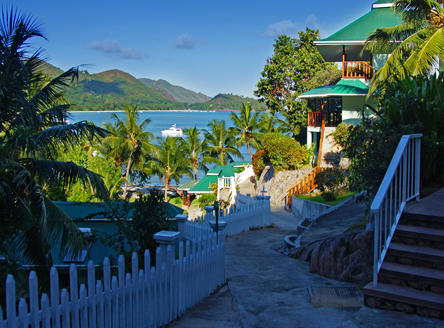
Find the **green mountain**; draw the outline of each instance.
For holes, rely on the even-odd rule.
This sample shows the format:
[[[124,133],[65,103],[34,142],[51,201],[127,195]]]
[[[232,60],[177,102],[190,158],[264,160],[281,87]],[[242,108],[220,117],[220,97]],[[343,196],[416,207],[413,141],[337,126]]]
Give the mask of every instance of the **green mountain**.
[[[219,94],[207,102],[198,104],[194,104],[190,106],[191,109],[204,110],[239,110],[243,104],[250,104],[253,110],[260,111],[264,111],[267,109],[265,104],[259,103],[256,99],[229,94]]]
[[[266,110],[266,106],[254,99],[230,94],[219,94],[213,98],[191,91],[179,86],[175,86],[164,80],[138,79],[127,73],[116,69],[95,74],[90,74],[85,70],[79,72],[79,80],[72,83],[70,88],[67,88],[66,97],[70,103],[74,105],[73,110],[87,111],[115,110],[121,109],[128,104],[137,105],[141,110],[154,109],[166,110],[173,109],[216,110],[239,110],[243,104],[250,104],[254,110]],[[41,68],[46,73],[52,76],[58,76],[64,71],[48,63],[43,63]]]
[[[179,102],[183,102],[191,104],[194,103],[201,103],[210,100],[211,98],[201,93],[197,93],[179,86],[175,86],[164,80],[160,79],[156,81],[151,79],[141,78],[140,81],[146,85],[150,87],[159,88],[166,91],[171,95],[172,95],[174,100]]]
[[[87,71],[82,71],[79,76],[79,81],[71,85],[66,94],[68,100],[72,103],[76,105],[79,110],[113,110],[122,109],[126,104],[138,105],[140,110],[149,109],[176,109],[185,108],[186,105],[172,100],[172,96],[162,90],[156,90],[145,85],[130,74],[117,70],[112,70],[90,75]]]

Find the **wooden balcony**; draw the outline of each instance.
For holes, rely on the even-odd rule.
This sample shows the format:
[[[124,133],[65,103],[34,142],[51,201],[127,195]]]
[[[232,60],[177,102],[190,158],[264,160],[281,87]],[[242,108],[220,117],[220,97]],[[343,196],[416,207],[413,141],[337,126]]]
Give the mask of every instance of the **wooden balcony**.
[[[343,61],[343,71],[342,78],[357,78],[369,80],[371,79],[376,71],[376,69],[371,66],[368,62],[362,61]]]
[[[342,122],[342,112],[324,112],[324,116],[325,124],[326,127],[335,127],[340,123]],[[320,112],[312,112],[308,113],[308,126],[315,127],[321,127],[322,123],[322,113]]]

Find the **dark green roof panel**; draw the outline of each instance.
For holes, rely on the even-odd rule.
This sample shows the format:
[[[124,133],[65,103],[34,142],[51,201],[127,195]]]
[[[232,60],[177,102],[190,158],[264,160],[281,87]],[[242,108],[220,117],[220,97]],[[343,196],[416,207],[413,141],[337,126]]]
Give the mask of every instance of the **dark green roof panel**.
[[[392,8],[377,8],[372,10],[368,13],[327,38],[320,40],[321,41],[364,41],[372,32],[378,28],[390,27],[398,25],[403,22],[399,16],[395,15]]]

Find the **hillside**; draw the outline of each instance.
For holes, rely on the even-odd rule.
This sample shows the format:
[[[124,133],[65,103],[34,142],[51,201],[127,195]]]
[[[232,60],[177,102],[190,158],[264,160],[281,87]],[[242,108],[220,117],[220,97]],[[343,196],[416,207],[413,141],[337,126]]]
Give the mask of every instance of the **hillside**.
[[[211,98],[201,93],[197,93],[193,91],[184,88],[180,86],[175,86],[164,80],[160,79],[156,81],[151,79],[141,78],[140,81],[147,86],[157,88],[164,90],[173,96],[174,101],[183,102],[190,104],[195,103],[201,103],[206,101],[211,100]]]
[[[66,99],[75,106],[71,110],[89,111],[114,110],[122,109],[127,104],[137,105],[140,110],[159,110],[178,109],[211,110],[239,110],[243,104],[250,104],[254,110],[265,110],[266,106],[254,99],[230,94],[219,94],[212,99],[204,94],[191,91],[179,86],[175,86],[164,80],[138,79],[128,73],[116,69],[90,75],[86,70],[80,71],[78,81],[73,83],[66,91]],[[48,63],[42,63],[42,70],[53,77],[62,74],[62,70]]]
[[[250,104],[253,110],[260,111],[264,111],[267,109],[264,103],[259,103],[256,99],[245,97],[229,94],[219,94],[210,100],[203,103],[198,104],[194,104],[190,106],[191,109],[204,110],[239,110],[243,104]]]
[[[94,74],[90,74],[85,71],[81,72],[79,77],[79,81],[73,84],[67,91],[67,97],[69,101],[77,106],[79,110],[113,110],[122,109],[126,104],[138,105],[140,110],[147,109],[172,109],[185,108],[185,104],[176,102],[170,98],[173,98],[168,93],[148,87],[130,74],[117,70],[112,70]]]

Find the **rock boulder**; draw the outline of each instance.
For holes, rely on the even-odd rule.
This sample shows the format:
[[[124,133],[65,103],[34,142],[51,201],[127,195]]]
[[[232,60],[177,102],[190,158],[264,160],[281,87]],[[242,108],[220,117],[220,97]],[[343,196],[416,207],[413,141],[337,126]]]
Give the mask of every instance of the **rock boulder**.
[[[302,247],[290,251],[289,256],[296,259],[309,262],[310,272],[318,274],[325,277],[335,279],[341,281],[354,283],[364,285],[371,281],[373,269],[373,231],[361,231],[352,233],[340,235],[316,241]]]

